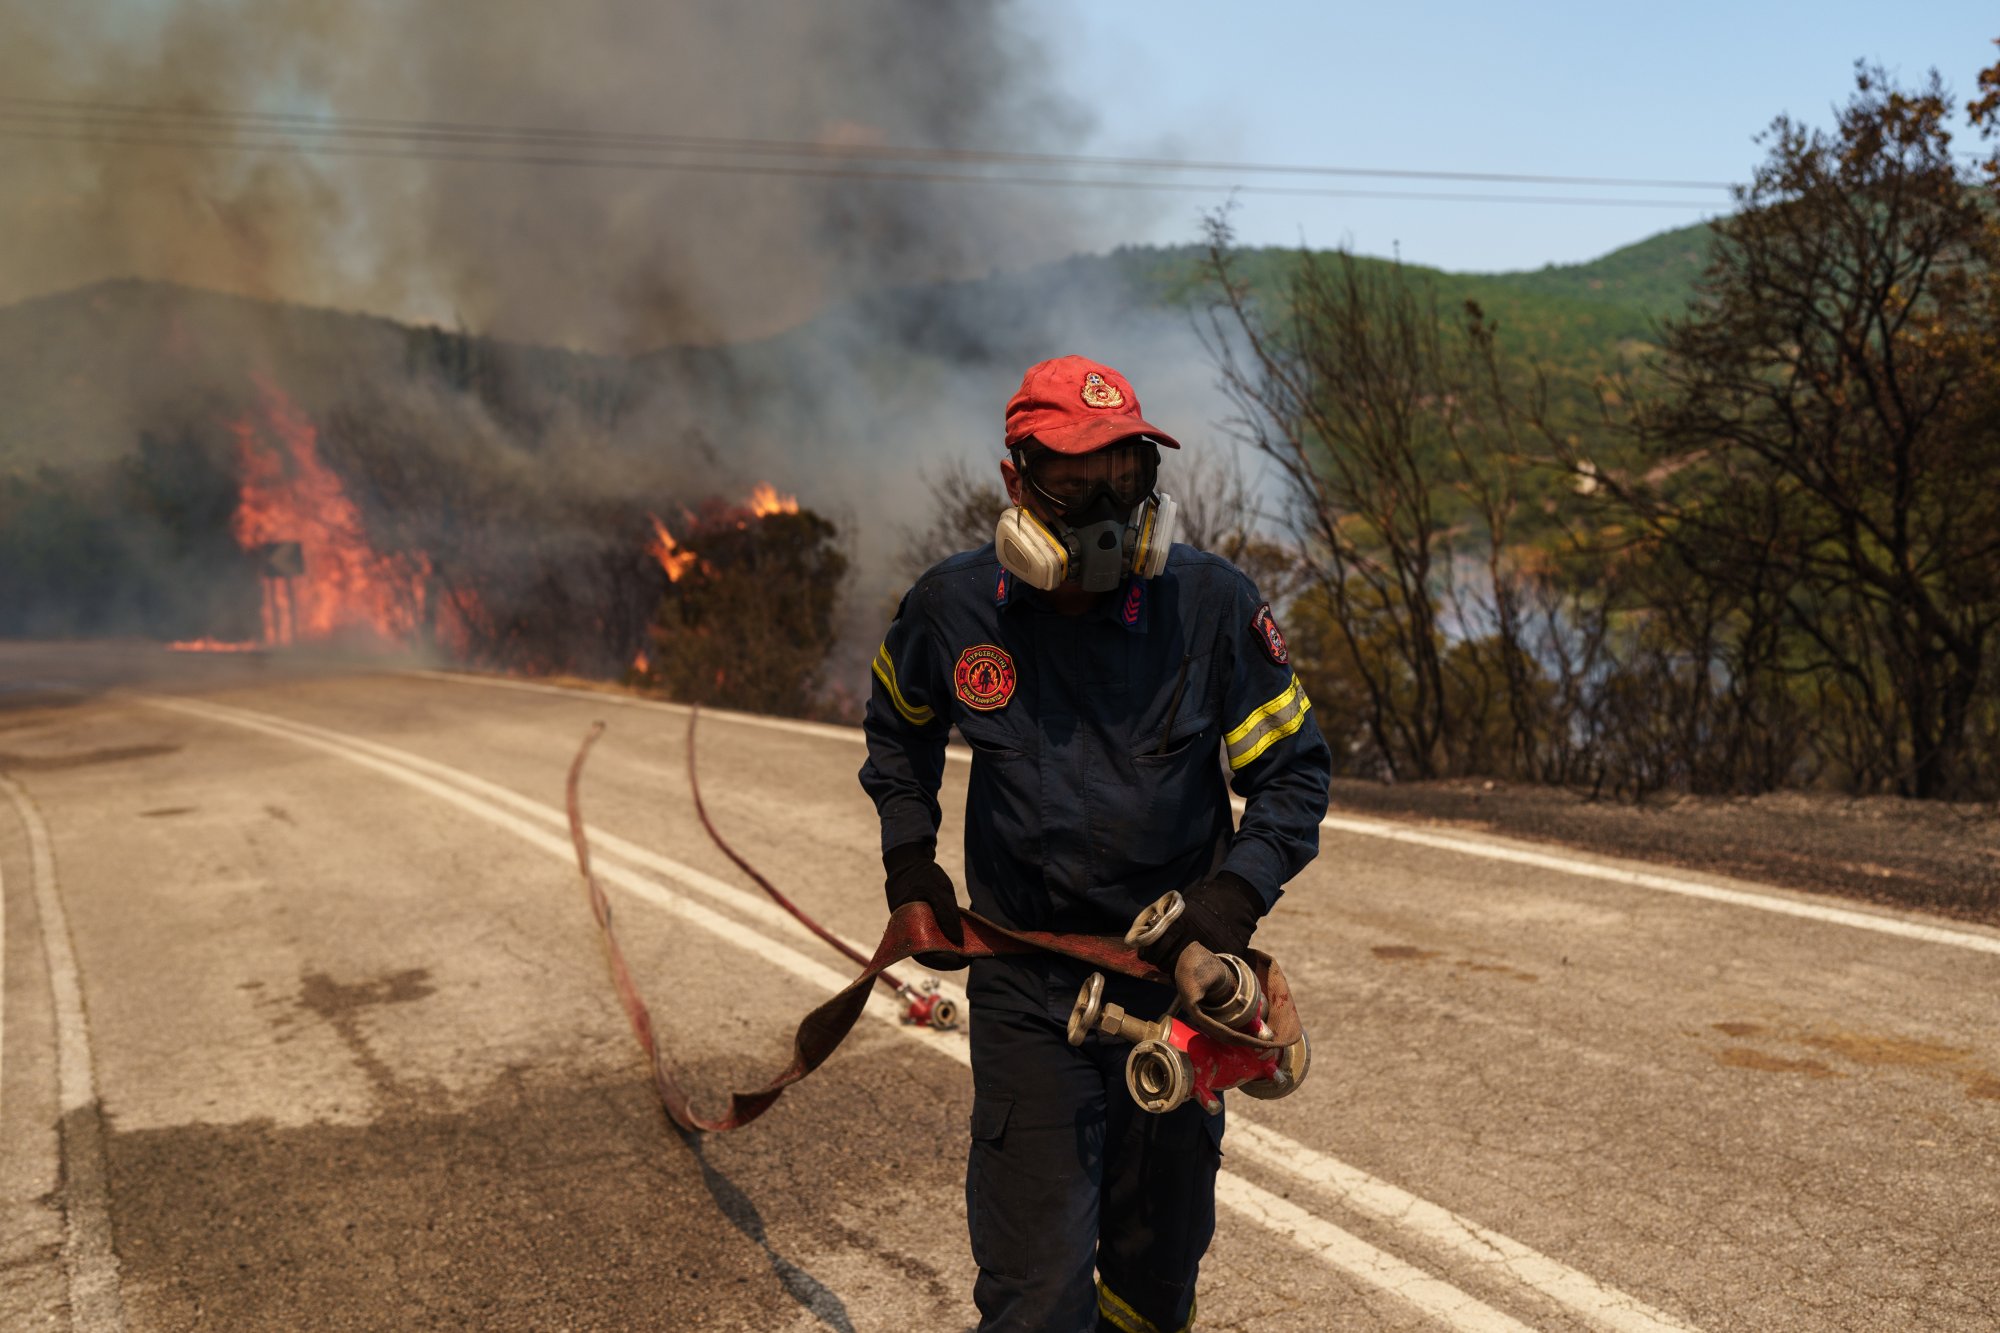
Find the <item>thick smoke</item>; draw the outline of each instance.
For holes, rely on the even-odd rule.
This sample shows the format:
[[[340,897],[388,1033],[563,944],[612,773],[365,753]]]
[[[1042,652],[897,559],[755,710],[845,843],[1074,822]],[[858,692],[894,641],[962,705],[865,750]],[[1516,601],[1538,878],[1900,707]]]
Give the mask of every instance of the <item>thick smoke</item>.
[[[337,140],[374,157],[271,149],[313,141],[195,120],[151,123],[1,102],[0,303],[131,277],[288,304],[282,307],[124,283],[0,310],[0,345],[41,406],[0,425],[0,471],[117,460],[147,431],[200,435],[255,406],[252,376],[278,382],[323,429],[329,457],[446,459],[475,494],[547,493],[581,516],[640,495],[639,506],[742,493],[766,479],[837,518],[856,559],[844,657],[864,664],[885,612],[900,529],[921,523],[922,468],[997,460],[1001,407],[1027,363],[1076,350],[1131,373],[1155,419],[1194,442],[1219,406],[1186,319],[1138,299],[1110,269],[1047,263],[1146,226],[1133,195],[981,184],[410,158],[408,152],[495,156],[496,148],[392,137]],[[0,0],[0,87],[9,97],[126,106],[818,143],[1072,151],[1087,147],[1088,117],[1048,87],[1042,35],[1014,5],[862,0],[841,4],[620,0],[451,6],[379,0],[126,0],[95,11]],[[671,159],[659,150],[516,144],[504,152],[562,159]],[[400,521],[399,541],[463,546],[465,517],[440,510],[434,535]],[[680,156],[735,167],[836,164],[738,154]],[[605,541],[596,519],[577,531],[534,534],[544,548]],[[459,329],[472,337],[321,314],[302,305]]]
[[[795,323],[838,295],[889,281],[959,276],[1066,252],[1075,238],[1072,204],[1023,187],[930,185],[547,165],[419,161],[244,150],[276,136],[156,123],[145,133],[183,146],[140,148],[108,141],[68,112],[9,122],[7,147],[9,188],[0,199],[0,301],[134,273],[228,291],[463,325],[505,337],[622,350],[768,333]],[[744,0],[725,5],[649,0],[583,0],[558,7],[512,0],[465,7],[392,0],[133,0],[96,9],[0,2],[0,83],[11,95],[99,103],[810,142],[1014,148],[1072,144],[1084,125],[1036,79],[1042,56],[1005,5],[873,0],[831,5]],[[550,147],[547,156],[637,158],[647,153]],[[368,151],[407,152],[408,142],[358,140]],[[734,155],[730,164],[768,166],[773,160]]]

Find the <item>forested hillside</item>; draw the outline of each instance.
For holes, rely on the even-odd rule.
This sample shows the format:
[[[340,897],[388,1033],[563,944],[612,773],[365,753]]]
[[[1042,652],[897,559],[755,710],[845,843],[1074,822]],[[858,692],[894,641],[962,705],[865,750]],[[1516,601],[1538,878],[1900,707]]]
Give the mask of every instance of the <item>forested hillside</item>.
[[[898,545],[927,515],[927,480],[951,465],[989,472],[1003,403],[1028,363],[1077,350],[1129,369],[1154,419],[1173,423],[1196,463],[1215,460],[1218,425],[1229,413],[1211,350],[1202,250],[1126,249],[972,281],[888,289],[836,303],[796,329],[749,344],[667,347],[629,358],[512,343],[386,319],[126,279],[0,308],[0,634],[141,633],[163,638],[240,639],[257,635],[260,557],[242,548],[246,461],[279,439],[305,451],[352,507],[340,542],[409,565],[392,581],[408,588],[389,619],[442,649],[468,641],[447,592],[477,586],[484,660],[549,663],[562,606],[604,604],[591,614],[625,625],[598,662],[631,659],[637,602],[658,590],[621,573],[644,547],[656,512],[685,536],[710,500],[735,503],[762,482],[829,517],[849,558],[832,678],[860,675],[899,585]],[[1412,268],[1446,308],[1474,298],[1497,323],[1509,355],[1537,360],[1580,411],[1601,372],[1619,367],[1687,297],[1706,234],[1693,228],[1649,240],[1591,263],[1510,275],[1454,275]],[[1240,256],[1268,301],[1281,301],[1297,254],[1266,250]]]

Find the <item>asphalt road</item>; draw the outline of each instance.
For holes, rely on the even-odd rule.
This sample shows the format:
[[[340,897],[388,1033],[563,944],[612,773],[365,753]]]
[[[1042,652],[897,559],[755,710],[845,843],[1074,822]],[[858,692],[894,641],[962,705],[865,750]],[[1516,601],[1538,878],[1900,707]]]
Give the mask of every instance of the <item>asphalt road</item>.
[[[538,686],[89,646],[0,647],[0,1329],[961,1329],[973,1323],[961,1187],[970,1092],[962,1038],[866,1020],[833,1061],[745,1132],[685,1141],[662,1118],[611,988],[560,820],[564,768],[592,719],[608,721],[585,800],[633,963],[680,1063],[711,1097],[781,1065],[792,1022],[850,970],[833,952],[783,921],[706,840],[688,801],[684,711]],[[1371,819],[1337,817],[1259,940],[1286,963],[1316,1045],[1312,1080],[1286,1102],[1231,1100],[1219,1235],[1202,1273],[1203,1329],[1995,1329],[2000,1306],[2000,933],[1814,899],[1804,894]],[[850,938],[873,940],[882,922],[873,812],[855,782],[859,733],[707,714],[700,737],[704,794],[724,831],[771,876]],[[953,763],[945,799],[951,845],[966,767]]]

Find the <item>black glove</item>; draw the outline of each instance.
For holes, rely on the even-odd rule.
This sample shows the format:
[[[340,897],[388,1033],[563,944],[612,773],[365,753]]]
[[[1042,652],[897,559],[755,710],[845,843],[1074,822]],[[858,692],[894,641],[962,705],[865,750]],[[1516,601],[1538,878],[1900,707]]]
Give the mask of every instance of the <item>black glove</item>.
[[[1142,959],[1171,974],[1184,947],[1198,941],[1211,952],[1246,956],[1249,940],[1266,908],[1263,896],[1241,877],[1225,871],[1204,883],[1182,892],[1183,911],[1158,939],[1138,949]]]
[[[949,874],[935,861],[935,841],[921,841],[899,845],[884,853],[886,877],[885,892],[891,912],[911,902],[923,902],[929,905],[941,932],[955,945],[963,945],[963,931],[953,883]],[[956,970],[967,966],[966,961],[957,955],[931,952],[914,955],[919,964],[933,970]]]

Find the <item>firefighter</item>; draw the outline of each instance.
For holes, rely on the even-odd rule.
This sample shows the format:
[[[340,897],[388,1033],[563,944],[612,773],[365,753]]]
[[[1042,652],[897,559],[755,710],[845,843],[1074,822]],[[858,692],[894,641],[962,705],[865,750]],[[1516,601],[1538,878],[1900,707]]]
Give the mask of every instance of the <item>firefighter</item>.
[[[1014,929],[1121,934],[1141,908],[1171,889],[1184,893],[1186,911],[1145,956],[1168,971],[1189,941],[1239,956],[1286,883],[1316,854],[1331,762],[1269,604],[1228,560],[1172,542],[1176,504],[1156,488],[1159,450],[1180,445],[1144,420],[1133,387],[1111,367],[1068,355],[1032,366],[1006,409],[1003,477],[1009,502],[991,543],[933,566],[905,595],[874,662],[861,781],[880,812],[888,907],[927,902],[949,939],[963,939],[954,883],[935,856],[948,731],[955,725],[973,754],[965,819],[965,881],[971,909]],[[968,977],[974,1091],[966,1198],[982,1330],[1167,1332],[1192,1327],[1197,1267],[1214,1230],[1214,1188],[1224,1121],[1192,1102],[1161,1116],[1140,1111],[1123,1084],[1124,1046],[1096,1039],[1072,1048],[1064,1027],[1087,966],[1049,954],[976,960]],[[1150,1017],[1174,999],[1169,987],[1114,977],[1106,997]],[[1247,802],[1233,826],[1226,782]]]

